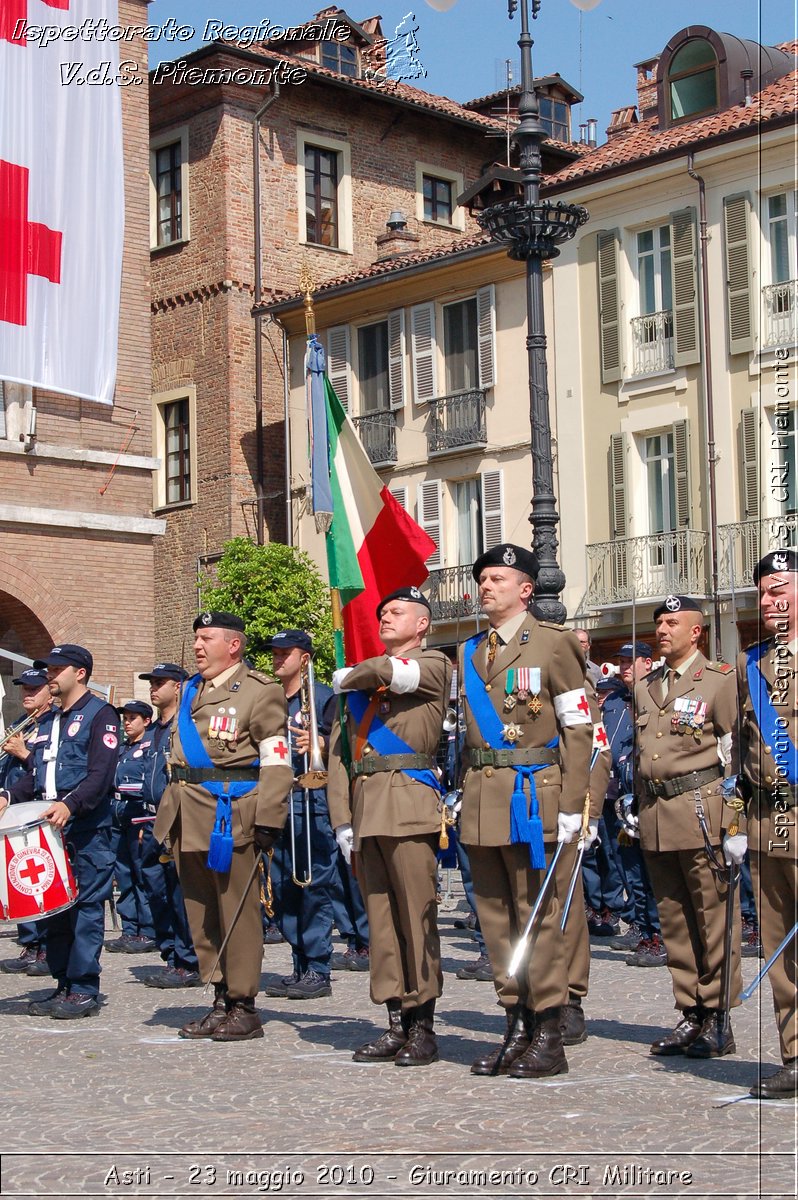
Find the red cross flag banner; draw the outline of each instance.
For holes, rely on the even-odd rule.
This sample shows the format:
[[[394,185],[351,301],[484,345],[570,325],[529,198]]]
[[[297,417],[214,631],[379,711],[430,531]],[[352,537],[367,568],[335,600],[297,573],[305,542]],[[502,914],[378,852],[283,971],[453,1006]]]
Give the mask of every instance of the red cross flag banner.
[[[104,24],[118,28],[118,0],[0,0],[0,379],[112,404],[115,382],[124,224],[123,160],[118,41],[95,37],[92,32]]]

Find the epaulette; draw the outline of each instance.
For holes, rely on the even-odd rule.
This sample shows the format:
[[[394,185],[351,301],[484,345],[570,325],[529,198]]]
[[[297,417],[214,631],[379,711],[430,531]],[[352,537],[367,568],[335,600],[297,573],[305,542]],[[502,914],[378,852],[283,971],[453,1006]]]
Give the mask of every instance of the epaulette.
[[[565,626],[561,624],[538,619],[538,624],[540,627],[552,629],[559,632],[570,632],[570,630]]]
[[[254,679],[263,684],[274,684],[278,682],[275,678],[263,672],[253,669],[249,671],[248,678]]]
[[[757,648],[761,646],[765,646],[769,645],[772,640],[771,638],[766,638],[754,642],[744,648],[743,652],[746,653],[752,649]]]
[[[719,661],[708,661],[705,669],[727,675],[734,672],[735,669],[733,665]]]

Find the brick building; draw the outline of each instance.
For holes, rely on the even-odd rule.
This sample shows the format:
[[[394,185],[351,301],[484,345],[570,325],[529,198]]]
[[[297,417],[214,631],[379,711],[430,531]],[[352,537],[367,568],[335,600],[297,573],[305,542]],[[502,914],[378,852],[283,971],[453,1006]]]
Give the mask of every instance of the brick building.
[[[143,85],[121,88],[125,168],[125,231],[116,389],[113,406],[62,396],[43,390],[0,384],[0,648],[32,659],[61,640],[85,644],[94,652],[96,680],[131,695],[136,673],[154,660],[153,544],[164,523],[152,518],[152,434],[149,390],[150,362],[147,162],[148,146],[147,88]],[[119,0],[120,25],[147,25],[147,0]],[[15,669],[8,659],[0,658],[0,670],[9,695],[3,707],[6,718],[15,711],[14,689],[7,686]],[[130,58],[145,64],[147,46],[142,40],[127,43]]]

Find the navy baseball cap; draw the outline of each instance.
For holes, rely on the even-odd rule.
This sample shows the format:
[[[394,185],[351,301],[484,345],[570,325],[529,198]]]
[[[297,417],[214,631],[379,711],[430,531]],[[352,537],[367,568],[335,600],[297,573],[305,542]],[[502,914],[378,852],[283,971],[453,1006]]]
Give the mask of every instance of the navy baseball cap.
[[[624,643],[620,648],[619,652],[619,657],[630,658],[635,658],[639,657],[648,658],[653,658],[652,648],[648,643],[641,641]]]
[[[277,633],[267,640],[265,644],[268,649],[289,650],[297,647],[304,653],[313,654],[313,644],[310,636],[306,631],[295,629],[286,629]]]
[[[238,615],[222,611],[211,610],[199,614],[195,620],[192,627],[195,632],[202,628],[218,628],[227,629],[243,634],[245,630],[244,622]]]
[[[22,672],[20,676],[13,679],[13,683],[24,687],[39,688],[47,684],[48,680],[46,670],[37,670],[32,668],[28,668]]]
[[[35,669],[40,670],[45,669],[50,666],[64,666],[69,665],[79,668],[84,668],[89,676],[93,668],[93,659],[91,653],[85,648],[78,645],[64,643],[54,647],[45,658],[35,660],[33,665]]]
[[[120,714],[128,713],[138,715],[148,719],[152,719],[153,713],[153,708],[145,702],[136,700],[132,700],[117,708],[117,710]]]
[[[428,600],[417,586],[407,586],[395,590],[381,599],[377,607],[376,612],[377,619],[380,620],[382,610],[385,605],[394,600],[401,600],[419,604],[423,606],[431,613],[431,608]]]
[[[187,671],[183,668],[176,664],[172,663],[161,662],[156,664],[149,673],[139,674],[138,679],[150,681],[160,679],[167,679],[179,682],[185,681],[189,676]]]
[[[792,549],[774,551],[764,556],[754,567],[752,574],[754,584],[758,584],[761,577],[777,573],[793,573],[798,572],[798,552]]]

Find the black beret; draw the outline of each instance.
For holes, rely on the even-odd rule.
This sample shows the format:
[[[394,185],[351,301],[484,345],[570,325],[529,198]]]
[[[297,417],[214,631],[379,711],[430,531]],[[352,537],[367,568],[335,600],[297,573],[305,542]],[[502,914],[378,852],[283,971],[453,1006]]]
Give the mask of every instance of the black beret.
[[[228,629],[238,633],[244,633],[245,628],[243,620],[235,614],[221,611],[207,611],[198,615],[192,625],[195,632],[201,628],[215,628]]]
[[[478,583],[482,570],[489,566],[503,566],[512,567],[530,576],[534,582],[537,578],[540,564],[535,552],[517,545],[506,543],[502,543],[483,553],[473,564],[472,573],[474,578]]]
[[[666,612],[674,613],[683,611],[696,612],[703,615],[703,611],[701,605],[695,600],[689,597],[672,595],[668,595],[662,604],[655,609],[653,615],[654,620]]]
[[[86,648],[73,644],[62,644],[58,646],[54,646],[48,655],[43,659],[35,660],[33,665],[35,669],[40,670],[49,666],[60,666],[69,665],[79,668],[85,668],[89,676],[93,668],[93,659],[91,654]]]
[[[376,612],[377,619],[380,619],[382,610],[385,605],[391,601],[396,600],[406,601],[422,605],[431,613],[431,608],[428,600],[417,586],[407,586],[395,590],[381,599],[377,607]]]
[[[304,653],[313,654],[313,646],[311,637],[306,631],[295,629],[287,629],[279,632],[267,640],[265,644],[267,648],[288,650],[294,648],[300,648]]]
[[[150,672],[141,674],[137,677],[140,679],[150,681],[161,679],[167,679],[179,682],[183,682],[189,677],[187,671],[177,664],[164,662],[161,662],[156,664]]]
[[[117,710],[120,714],[129,713],[141,716],[145,718],[152,719],[153,715],[153,708],[145,702],[136,700],[131,700],[123,705],[119,706]]]
[[[32,668],[27,668],[17,677],[13,678],[12,682],[17,685],[33,688],[39,688],[47,684],[48,678],[46,670],[41,669],[37,670]]]
[[[752,574],[754,584],[758,584],[761,577],[776,573],[791,573],[798,572],[798,552],[791,549],[772,551],[763,557],[755,566]]]

